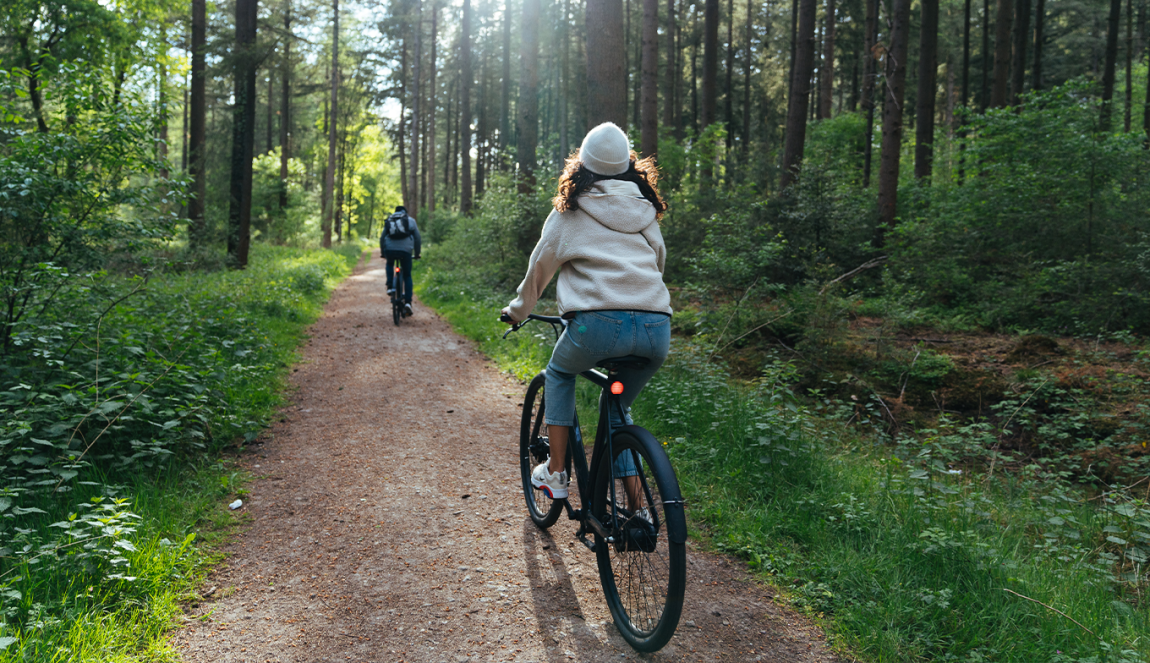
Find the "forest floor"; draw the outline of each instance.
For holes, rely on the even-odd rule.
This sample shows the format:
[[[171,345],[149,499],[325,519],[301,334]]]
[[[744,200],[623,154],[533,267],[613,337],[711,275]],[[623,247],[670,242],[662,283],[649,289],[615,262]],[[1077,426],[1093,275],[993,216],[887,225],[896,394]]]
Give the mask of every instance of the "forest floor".
[[[417,300],[415,315],[396,328],[391,322],[382,261],[374,254],[335,293],[313,329],[291,381],[294,389],[279,421],[238,459],[255,476],[239,516],[244,525],[225,550],[227,558],[206,580],[200,601],[187,604],[185,623],[170,639],[187,662],[320,662],[604,661],[637,658],[655,661],[836,661],[817,625],[777,604],[773,590],[754,579],[741,561],[704,552],[694,540],[688,542],[688,591],[679,630],[662,652],[638,656],[615,630],[601,592],[594,555],[576,542],[574,523],[562,519],[549,533],[537,529],[527,517],[522,500],[516,449],[523,386],[505,375]]]

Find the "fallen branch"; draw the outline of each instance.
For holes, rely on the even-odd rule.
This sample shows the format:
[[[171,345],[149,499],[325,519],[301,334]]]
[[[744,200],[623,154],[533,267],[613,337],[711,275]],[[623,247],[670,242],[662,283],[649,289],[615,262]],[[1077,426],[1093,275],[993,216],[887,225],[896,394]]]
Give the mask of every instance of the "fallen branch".
[[[1035,599],[1023,595],[1007,588],[1002,588],[1004,591],[1024,599],[1038,604],[1068,619],[1093,636],[1097,637],[1094,632],[1082,624],[1065,613],[1049,605]]]
[[[879,256],[846,273],[841,275],[828,283],[819,291],[820,295],[824,294],[829,287],[833,284],[848,280],[856,276],[862,272],[877,266],[888,260],[888,256]]]

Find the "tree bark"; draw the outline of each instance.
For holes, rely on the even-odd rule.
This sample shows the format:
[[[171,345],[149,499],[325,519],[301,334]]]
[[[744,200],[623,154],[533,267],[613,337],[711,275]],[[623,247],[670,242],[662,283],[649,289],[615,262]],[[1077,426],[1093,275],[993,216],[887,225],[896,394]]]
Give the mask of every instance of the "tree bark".
[[[564,160],[569,156],[571,151],[569,142],[568,99],[570,87],[569,44],[569,35],[570,19],[569,0],[564,0],[562,6],[562,13],[559,38],[560,38],[560,61],[559,111],[560,160]]]
[[[656,157],[658,145],[658,124],[657,111],[658,89],[658,0],[643,0],[642,47],[642,60],[641,64],[642,74],[641,109],[641,130],[640,151],[643,158]]]
[[[1022,94],[1024,90],[1025,72],[1027,60],[1026,55],[1030,34],[1029,20],[1030,16],[1030,0],[1017,0],[1013,41],[1012,74],[1011,95],[1011,105],[1018,105]]]
[[[284,7],[284,47],[281,65],[282,69],[282,92],[280,116],[280,187],[278,204],[281,212],[286,209],[288,202],[288,175],[290,154],[291,126],[291,78],[292,72],[290,59],[291,55],[291,44],[293,37],[291,30],[291,7],[290,0],[285,0]]]
[[[910,0],[894,0],[889,50],[885,60],[886,80],[883,110],[883,131],[879,181],[878,203],[880,223],[880,246],[883,233],[895,227],[897,216],[897,201],[901,143],[903,128],[903,109],[910,24]]]
[[[524,0],[523,7],[521,33],[519,95],[517,118],[517,137],[518,187],[520,192],[526,194],[533,190],[535,182],[535,172],[536,150],[538,142],[538,50],[539,0]]]
[[[791,7],[790,53],[789,61],[788,82],[788,101],[794,94],[793,84],[794,80],[794,72],[796,57],[796,50],[799,38],[798,33],[799,28],[798,25],[800,10],[799,0],[792,0]]]
[[[788,102],[788,109],[780,189],[785,189],[795,181],[803,157],[811,82],[814,62],[816,0],[801,0],[799,11],[794,53],[793,72],[790,88],[791,92]],[[907,2],[910,0],[896,0],[900,2]]]
[[[726,80],[724,93],[725,103],[725,123],[727,131],[726,140],[726,147],[728,151],[732,148],[734,135],[733,100],[734,95],[733,82],[733,74],[735,50],[735,45],[733,41],[733,32],[734,10],[733,0],[728,0],[727,23],[727,39]]]
[[[824,49],[820,72],[820,89],[818,113],[819,119],[828,119],[832,116],[834,80],[835,34],[836,33],[835,0],[826,0],[826,24],[824,38]]]
[[[189,242],[193,248],[202,248],[206,243],[206,229],[204,216],[206,189],[205,166],[206,110],[206,0],[192,0],[191,53],[191,65],[188,131],[188,173],[192,180],[191,193],[187,208]]]
[[[328,134],[328,161],[325,173],[322,218],[322,247],[331,248],[333,214],[335,205],[334,192],[336,166],[338,111],[339,55],[339,0],[333,0],[332,59],[330,69],[330,92]]]
[[[1100,127],[1102,131],[1107,132],[1111,129],[1112,103],[1115,84],[1118,43],[1118,35],[1121,10],[1121,0],[1110,0],[1104,69],[1102,80],[1102,105],[1100,117]]]
[[[428,132],[427,141],[428,153],[427,184],[427,211],[434,213],[436,204],[436,134],[437,64],[438,14],[438,0],[432,0],[430,72],[429,91],[430,103],[428,118]]]
[[[471,116],[470,91],[473,79],[471,63],[471,0],[463,0],[460,46],[460,60],[461,64],[460,93],[459,149],[460,155],[460,212],[465,215],[470,215],[472,206],[472,190],[470,157],[471,141],[471,133],[470,126]]]
[[[980,110],[984,112],[988,107],[990,103],[989,80],[989,74],[991,63],[989,40],[990,14],[990,0],[983,0],[982,41],[981,55],[982,57],[982,72],[980,103]]]
[[[961,104],[964,108],[968,106],[970,98],[969,81],[970,63],[971,11],[971,0],[964,0],[964,7],[963,40],[963,60],[961,90],[962,98]],[[1039,0],[1040,4],[1044,0]]]
[[[266,148],[265,153],[270,153],[274,148],[274,79],[272,67],[268,66],[268,89],[266,109]]]
[[[916,121],[915,178],[930,180],[932,169],[934,128],[934,118],[937,84],[937,57],[939,10],[939,0],[921,0],[922,14],[920,33],[920,42]]]
[[[1011,55],[1011,46],[1010,42],[1013,13],[1013,0],[997,0],[994,68],[993,83],[990,106],[996,108],[1006,107],[1009,102],[1009,74]]]
[[[511,0],[506,0],[504,12],[503,38],[502,87],[500,127],[500,146],[504,149],[510,145],[510,134],[511,130],[510,117],[511,63],[511,37],[512,19]]]
[[[867,189],[870,185],[872,165],[875,98],[876,71],[874,54],[877,38],[879,4],[881,0],[864,0],[866,7],[864,45],[865,43],[863,82],[861,96],[861,104],[867,116],[864,139],[864,161],[862,186]]]
[[[165,52],[160,54],[157,70],[158,86],[159,125],[157,148],[159,158],[166,163],[168,155],[169,121],[167,80],[168,74],[166,66],[162,58],[166,58],[166,31],[162,31],[161,46]],[[166,179],[171,175],[165,164],[159,171],[160,178]]]
[[[750,87],[753,49],[752,47],[753,23],[752,8],[754,3],[748,0],[747,4],[746,25],[746,48],[744,62],[742,140],[742,149],[744,156],[748,153],[750,142],[750,112],[751,104]]]
[[[676,111],[675,89],[678,72],[676,56],[676,0],[667,0],[667,24],[665,29],[666,41],[666,57],[664,91],[663,125],[669,128],[673,127]]]
[[[624,55],[622,0],[587,0],[585,14],[586,36],[588,130],[604,122],[612,122],[622,128],[626,126],[626,92],[623,68]]]
[[[1134,46],[1133,33],[1134,18],[1133,13],[1132,0],[1127,0],[1126,9],[1126,69],[1124,119],[1124,131],[1128,133],[1131,129],[1132,117],[1132,107],[1133,85],[1132,70]]]
[[[1032,74],[1032,88],[1036,91],[1043,89],[1042,64],[1043,57],[1045,14],[1045,4],[1046,0],[1036,0],[1034,40],[1034,54]]]
[[[420,202],[419,174],[421,170],[419,142],[421,129],[422,92],[421,88],[422,32],[422,0],[414,0],[414,14],[411,29],[413,37],[413,45],[411,81],[411,147],[411,156],[409,172],[408,198],[405,202],[405,206],[410,215],[418,217]]]
[[[257,55],[254,51],[257,26],[257,0],[237,0],[235,7],[236,48],[235,53],[235,107],[233,113],[233,139],[231,163],[229,218],[227,249],[229,261],[233,267],[242,269],[247,266],[250,241],[250,234],[252,183],[252,165],[254,153]]]
[[[700,131],[704,131],[717,120],[716,115],[718,40],[719,0],[704,0],[704,49],[702,83],[702,106]]]

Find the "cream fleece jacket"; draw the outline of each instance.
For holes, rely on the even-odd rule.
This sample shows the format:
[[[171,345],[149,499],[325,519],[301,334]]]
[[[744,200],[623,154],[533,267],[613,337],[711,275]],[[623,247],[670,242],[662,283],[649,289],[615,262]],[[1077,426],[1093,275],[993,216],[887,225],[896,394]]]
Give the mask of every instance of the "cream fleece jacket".
[[[665,265],[665,247],[652,204],[642,197],[636,184],[617,180],[601,180],[578,198],[579,209],[561,213],[552,210],[544,224],[540,240],[531,255],[526,276],[518,288],[518,297],[509,304],[509,315],[516,320],[524,320],[555,273],[559,272],[557,291],[559,312],[601,310],[639,310],[671,314],[670,297],[662,278]]]

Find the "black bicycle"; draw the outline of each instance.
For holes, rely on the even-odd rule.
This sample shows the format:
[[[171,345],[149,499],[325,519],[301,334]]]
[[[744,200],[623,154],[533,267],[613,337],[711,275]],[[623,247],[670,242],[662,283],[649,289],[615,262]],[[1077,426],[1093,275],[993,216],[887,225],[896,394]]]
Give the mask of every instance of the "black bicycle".
[[[634,424],[611,429],[609,413],[614,411],[625,421],[620,397],[624,385],[615,379],[619,368],[646,366],[647,357],[625,356],[602,360],[596,365],[607,372],[589,370],[580,375],[601,388],[598,425],[589,466],[576,413],[565,459],[567,477],[574,477],[575,489],[565,498],[552,500],[545,491],[535,489],[530,480],[534,466],[549,459],[549,441],[545,418],[545,372],[540,372],[529,384],[524,402],[520,436],[520,460],[523,491],[530,517],[540,529],[552,526],[565,509],[569,519],[581,523],[575,536],[595,553],[604,594],[618,630],[633,648],[644,653],[660,650],[672,637],[681,615],[685,586],[685,543],[687,536],[683,501],[674,470],[661,445],[650,432]],[[567,322],[559,317],[532,315],[509,330],[503,338],[532,320],[550,323],[557,338]],[[572,507],[572,498],[579,493],[579,508]]]
[[[398,326],[403,318],[411,314],[407,312],[404,300],[404,281],[400,261],[397,260],[394,268],[393,281],[393,289],[391,293],[391,303],[393,311],[393,318],[394,324]]]

